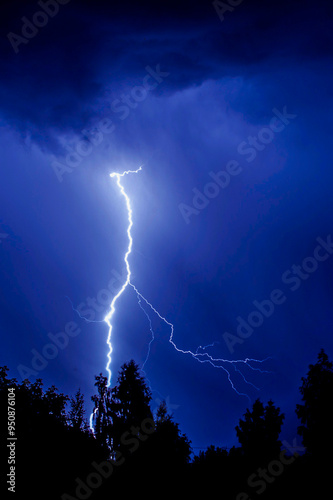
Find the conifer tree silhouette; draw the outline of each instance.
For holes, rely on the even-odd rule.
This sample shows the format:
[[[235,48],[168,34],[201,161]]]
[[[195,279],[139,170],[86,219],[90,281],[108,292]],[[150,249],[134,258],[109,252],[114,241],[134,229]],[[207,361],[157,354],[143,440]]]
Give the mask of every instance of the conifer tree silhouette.
[[[279,436],[284,418],[284,414],[280,414],[280,408],[276,408],[271,399],[266,406],[258,399],[253,404],[252,412],[248,408],[243,419],[239,419],[239,424],[236,428],[237,436],[242,448],[244,455],[255,462],[260,463],[265,463],[269,460],[278,457],[281,447],[281,443],[279,440]]]
[[[142,423],[149,418],[153,423],[153,416],[149,404],[151,400],[151,392],[144,379],[140,374],[138,365],[132,360],[122,366],[117,380],[117,384],[111,391],[111,397],[108,403],[108,412],[110,416],[112,440],[112,449],[117,450],[123,444],[125,440],[124,436],[130,434],[134,436],[139,435]]]
[[[309,364],[309,370],[306,377],[302,377],[302,385],[300,388],[303,404],[296,404],[296,413],[302,424],[298,428],[298,433],[303,437],[303,444],[306,448],[309,454],[319,459],[321,455],[326,454],[326,450],[332,449],[333,443],[332,409],[333,399],[333,364],[329,359],[323,348],[318,355],[318,360],[315,365]]]

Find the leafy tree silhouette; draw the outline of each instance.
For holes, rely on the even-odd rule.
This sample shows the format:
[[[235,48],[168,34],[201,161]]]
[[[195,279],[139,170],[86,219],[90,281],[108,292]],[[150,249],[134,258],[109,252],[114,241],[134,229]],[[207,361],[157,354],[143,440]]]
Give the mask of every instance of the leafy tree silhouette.
[[[249,458],[254,463],[261,463],[265,464],[269,460],[278,457],[281,447],[281,443],[279,439],[282,424],[285,417],[280,412],[280,408],[276,408],[271,400],[267,403],[266,408],[258,398],[253,405],[252,412],[247,408],[244,420],[240,419],[239,424],[236,428],[237,436],[242,448],[245,457]]]
[[[20,384],[14,379],[9,379],[7,375],[8,367],[0,367],[0,404],[1,450],[6,449],[7,409],[8,387],[14,388],[15,394],[15,436],[17,440],[15,463],[17,480],[15,498],[22,500],[33,494],[34,499],[60,499],[62,494],[73,489],[75,477],[83,476],[90,470],[92,459],[99,460],[105,459],[105,454],[91,434],[83,431],[77,432],[68,424],[69,416],[66,412],[66,407],[69,397],[57,391],[54,385],[44,391],[42,379],[38,379],[33,383],[26,379]],[[8,470],[8,464],[4,464],[3,470]]]
[[[317,459],[326,456],[327,450],[332,450],[333,442],[332,409],[333,399],[333,363],[328,359],[327,355],[322,348],[318,355],[318,360],[316,364],[310,364],[308,373],[306,377],[302,377],[302,385],[300,388],[303,404],[296,404],[296,413],[302,424],[298,428],[298,433],[303,437],[303,444],[306,448],[308,453]]]
[[[68,421],[70,426],[76,431],[82,431],[89,432],[89,426],[85,416],[84,400],[84,396],[80,389],[76,392],[75,396],[70,398],[70,409],[68,415]]]
[[[4,391],[7,390],[8,387],[17,385],[17,380],[15,379],[10,379],[7,377],[7,373],[9,370],[8,366],[4,365],[6,366],[0,367],[0,391]]]
[[[100,445],[105,447],[110,450],[112,446],[112,440],[110,435],[111,415],[110,417],[111,394],[111,390],[107,386],[107,378],[101,373],[95,377],[95,385],[97,388],[98,394],[91,397],[92,400],[95,404],[93,415],[93,423],[95,436]]]

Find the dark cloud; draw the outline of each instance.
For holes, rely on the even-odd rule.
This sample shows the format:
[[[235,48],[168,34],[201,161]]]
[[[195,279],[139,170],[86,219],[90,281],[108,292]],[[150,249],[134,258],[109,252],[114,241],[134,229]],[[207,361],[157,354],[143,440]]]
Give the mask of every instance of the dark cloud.
[[[211,2],[167,2],[160,4],[145,2],[107,5],[103,2],[94,2],[93,9],[89,2],[73,2],[60,6],[59,13],[27,43],[19,45],[19,53],[15,54],[6,36],[10,30],[19,34],[22,26],[21,17],[25,15],[30,20],[39,7],[35,2],[14,2],[3,4],[2,31],[2,78],[0,86],[0,104],[2,117],[23,133],[30,132],[36,140],[45,145],[47,133],[53,129],[61,133],[72,130],[79,131],[95,118],[98,105],[108,89],[116,96],[123,87],[134,85],[143,77],[146,65],[160,64],[171,74],[163,86],[156,93],[172,92],[199,84],[206,80],[233,76],[251,74],[261,66],[267,73],[274,64],[290,66],[306,58],[314,57],[320,48],[322,57],[329,54],[332,47],[332,37],[328,27],[323,24],[323,12],[327,7],[318,4],[314,10],[310,2],[272,2],[263,6],[261,2],[244,2],[231,13],[227,13],[222,24]],[[185,21],[187,29],[181,27]],[[50,136],[48,144],[53,144]]]

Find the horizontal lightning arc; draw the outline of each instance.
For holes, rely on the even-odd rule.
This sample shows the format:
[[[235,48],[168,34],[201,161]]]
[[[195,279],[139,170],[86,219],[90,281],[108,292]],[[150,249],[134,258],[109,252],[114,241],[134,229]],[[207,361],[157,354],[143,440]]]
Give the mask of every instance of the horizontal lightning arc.
[[[243,360],[229,360],[221,358],[214,358],[206,352],[201,353],[197,350],[213,346],[214,343],[208,346],[199,346],[195,352],[188,350],[183,350],[177,347],[177,346],[173,339],[174,333],[174,325],[171,323],[156,310],[153,306],[138,290],[131,282],[130,284],[138,295],[138,299],[142,299],[161,320],[170,327],[170,334],[169,341],[177,352],[190,355],[197,361],[201,363],[210,363],[215,368],[223,369],[227,374],[228,379],[232,387],[237,394],[247,397],[250,401],[249,395],[239,392],[233,384],[230,373],[223,365],[223,363],[232,365],[241,376],[246,384],[252,385],[255,389],[260,390],[246,379],[243,373],[237,368],[236,364],[242,364],[247,366],[251,369],[263,373],[271,373],[268,371],[259,369],[252,366],[250,362],[262,363],[271,358],[267,358],[263,360],[259,360],[250,358],[246,358]],[[145,313],[149,319],[151,329],[151,321],[147,313]],[[147,362],[148,356],[145,361],[145,363]],[[152,340],[154,340],[154,336],[152,336]]]

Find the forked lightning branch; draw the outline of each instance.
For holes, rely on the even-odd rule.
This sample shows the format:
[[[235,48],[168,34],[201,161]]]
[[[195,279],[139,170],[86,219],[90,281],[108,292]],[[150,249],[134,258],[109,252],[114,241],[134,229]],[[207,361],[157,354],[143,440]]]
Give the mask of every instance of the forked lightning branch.
[[[170,330],[169,342],[178,353],[191,356],[200,363],[208,363],[217,369],[220,369],[224,371],[232,388],[238,394],[250,398],[247,394],[241,392],[236,388],[231,375],[230,369],[232,369],[240,375],[246,384],[248,384],[258,390],[256,386],[247,380],[245,376],[239,369],[240,366],[244,366],[253,371],[258,371],[262,373],[268,372],[252,365],[255,363],[263,363],[267,359],[261,360],[248,358],[236,360],[229,360],[221,358],[215,358],[208,353],[206,348],[214,345],[214,343],[204,348],[198,347],[195,352],[188,350],[180,349],[176,344],[174,340],[174,325],[161,315],[155,307],[145,298],[131,281],[131,269],[129,261],[129,257],[132,251],[133,241],[131,231],[133,225],[132,214],[132,208],[130,200],[121,181],[123,177],[129,174],[138,174],[142,169],[141,165],[137,170],[128,170],[121,173],[111,173],[110,177],[115,178],[121,194],[124,198],[127,211],[127,227],[128,245],[127,250],[124,256],[124,261],[126,269],[126,279],[118,293],[114,296],[110,305],[110,309],[104,320],[108,324],[107,347],[107,359],[106,370],[108,374],[108,387],[110,386],[112,375],[111,369],[112,353],[112,319],[116,309],[116,303],[128,286],[131,286],[137,295],[139,306],[145,313],[149,322],[149,327],[152,337],[149,347],[154,338],[154,333],[151,327],[151,321],[147,309],[159,317],[158,318],[168,326]],[[95,412],[91,415],[90,421],[90,425],[92,429]],[[148,360],[149,354],[149,349],[145,362],[145,364]],[[146,305],[147,310],[143,307],[142,302]]]

